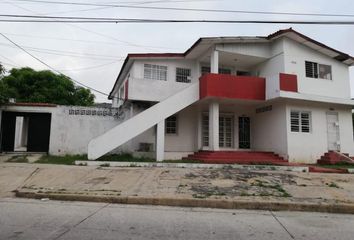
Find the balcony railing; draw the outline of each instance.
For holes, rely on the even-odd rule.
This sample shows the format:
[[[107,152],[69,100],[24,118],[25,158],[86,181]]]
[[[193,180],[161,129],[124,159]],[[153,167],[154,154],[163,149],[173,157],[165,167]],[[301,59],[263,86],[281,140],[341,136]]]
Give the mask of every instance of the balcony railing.
[[[265,100],[265,78],[256,77],[252,76],[237,76],[225,74],[211,74],[204,74],[200,79],[200,99],[208,97],[213,97],[235,99],[262,100]]]

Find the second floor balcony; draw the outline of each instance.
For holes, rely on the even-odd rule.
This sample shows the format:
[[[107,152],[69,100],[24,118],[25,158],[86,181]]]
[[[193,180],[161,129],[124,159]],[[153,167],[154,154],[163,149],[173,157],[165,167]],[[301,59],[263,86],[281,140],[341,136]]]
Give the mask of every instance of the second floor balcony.
[[[278,96],[280,91],[284,91],[297,92],[297,75],[280,73],[276,76],[267,78],[252,76],[238,76],[227,74],[216,74],[210,73],[208,74],[204,74],[200,79],[200,100],[208,97],[221,98],[235,99],[254,100],[263,101],[267,99],[273,98]]]
[[[237,76],[226,74],[204,74],[200,79],[200,99],[208,97],[226,98],[233,99],[263,100],[265,100],[265,92],[266,80],[265,78],[250,76]]]

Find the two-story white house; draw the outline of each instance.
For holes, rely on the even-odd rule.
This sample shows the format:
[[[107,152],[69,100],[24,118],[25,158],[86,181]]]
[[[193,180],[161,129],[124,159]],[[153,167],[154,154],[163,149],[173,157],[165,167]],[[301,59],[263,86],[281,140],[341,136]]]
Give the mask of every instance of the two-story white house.
[[[354,63],[354,58],[347,54],[340,52],[291,29],[284,29],[265,37],[221,37],[201,38],[184,53],[168,53],[128,54],[110,94],[113,106],[119,108],[124,121],[104,134],[92,140],[88,147],[88,155],[90,159],[95,159],[119,147],[120,151],[141,152],[154,151],[157,160],[182,158],[201,150],[207,150],[213,152],[273,152],[291,162],[315,163],[327,151],[338,151],[354,156],[354,148],[352,118],[352,109],[354,105],[350,91],[349,69]]]

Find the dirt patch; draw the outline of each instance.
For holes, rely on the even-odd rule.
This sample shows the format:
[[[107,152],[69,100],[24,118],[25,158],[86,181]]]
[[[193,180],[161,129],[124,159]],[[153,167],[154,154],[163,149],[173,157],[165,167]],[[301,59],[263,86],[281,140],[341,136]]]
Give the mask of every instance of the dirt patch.
[[[225,196],[229,197],[252,196],[263,196],[286,197],[292,197],[283,186],[286,185],[296,185],[295,177],[291,174],[278,172],[269,172],[251,171],[239,169],[220,169],[216,170],[201,170],[186,174],[185,177],[187,181],[193,180],[183,186],[185,188],[179,189],[181,193],[188,193],[197,198],[201,198]]]

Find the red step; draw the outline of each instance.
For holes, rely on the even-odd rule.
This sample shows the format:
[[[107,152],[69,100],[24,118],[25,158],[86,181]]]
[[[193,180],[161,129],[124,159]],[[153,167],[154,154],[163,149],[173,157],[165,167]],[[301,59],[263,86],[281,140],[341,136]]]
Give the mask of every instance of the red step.
[[[288,162],[278,155],[273,152],[255,151],[256,152],[248,151],[199,151],[189,155],[185,159],[196,160],[201,161],[205,163],[209,163],[232,164],[267,164],[282,165],[286,165]]]
[[[348,170],[346,169],[337,169],[325,168],[310,166],[309,168],[309,172],[318,173],[340,173],[338,174],[343,173],[348,173]]]
[[[343,162],[348,162],[348,159],[345,158],[336,152],[332,151],[330,151],[321,156],[321,158],[316,162],[319,164],[326,165],[337,164]],[[342,153],[345,155],[349,157],[349,154],[345,153]]]

